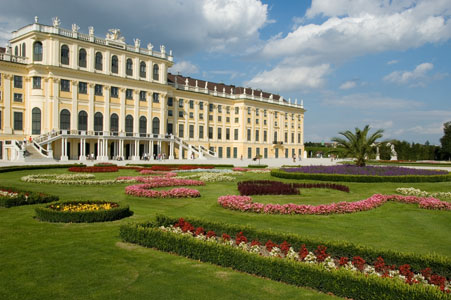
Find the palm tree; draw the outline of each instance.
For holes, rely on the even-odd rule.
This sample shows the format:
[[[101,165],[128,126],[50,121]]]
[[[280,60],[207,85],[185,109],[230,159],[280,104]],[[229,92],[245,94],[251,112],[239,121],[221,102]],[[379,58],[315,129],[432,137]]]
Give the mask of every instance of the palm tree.
[[[368,133],[370,129],[369,125],[366,125],[363,130],[355,127],[355,133],[348,130],[344,132],[338,132],[346,138],[336,137],[332,138],[332,141],[337,142],[339,146],[342,146],[345,150],[344,154],[351,157],[356,158],[356,166],[365,166],[367,157],[371,154],[374,150],[372,146],[376,141],[378,139],[382,137],[383,130],[381,128],[368,137]]]

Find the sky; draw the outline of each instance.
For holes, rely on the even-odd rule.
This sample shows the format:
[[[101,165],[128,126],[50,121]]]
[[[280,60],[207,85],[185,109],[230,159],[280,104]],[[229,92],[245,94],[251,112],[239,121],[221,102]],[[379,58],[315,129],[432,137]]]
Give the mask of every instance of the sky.
[[[237,0],[89,0],[68,1],[54,0],[14,0],[3,6],[0,15],[0,46],[6,45],[12,31],[33,22],[36,15],[42,24],[52,24],[52,17],[59,16],[62,28],[70,28],[75,22],[82,32],[88,33],[88,26],[94,26],[96,36],[104,37],[109,28],[119,28],[130,45],[138,37],[143,46],[150,42],[158,49],[163,44],[173,51],[175,64],[170,72],[210,81],[254,88],[281,95],[286,99],[303,100],[305,112],[305,141],[327,142],[341,131],[364,127],[367,123],[374,129],[384,129],[384,139],[396,139],[419,143],[440,144],[439,140],[443,135],[443,123],[451,120],[451,0],[318,0],[305,1]]]

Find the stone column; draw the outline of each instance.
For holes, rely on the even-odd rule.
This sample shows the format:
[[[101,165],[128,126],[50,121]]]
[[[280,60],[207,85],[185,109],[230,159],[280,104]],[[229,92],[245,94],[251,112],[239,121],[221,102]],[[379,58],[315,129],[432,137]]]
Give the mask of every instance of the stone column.
[[[152,96],[152,92],[147,92],[147,97],[148,101],[147,106],[148,104],[147,111],[147,121],[148,119],[147,126],[147,132],[148,134],[152,134],[152,113],[153,109],[152,107],[153,101]]]
[[[194,101],[194,139],[195,141],[199,141],[199,115],[199,101]]]
[[[4,86],[4,92],[3,96],[4,106],[4,115],[3,113],[4,119],[4,126],[3,130],[4,134],[12,134],[12,130],[11,113],[11,82],[12,76],[8,74],[3,74],[4,82],[3,80]],[[5,154],[3,155],[6,155],[6,151]]]
[[[53,97],[52,117],[53,115],[52,122],[53,120],[52,129],[57,130],[59,129],[59,102],[59,83],[60,79],[58,78],[53,78]]]
[[[166,95],[164,94],[160,94],[160,110],[161,114],[160,121],[160,134],[164,136],[165,135],[167,131],[166,128],[167,124],[166,111],[167,110],[166,103]]]
[[[110,86],[104,86],[104,112],[103,127],[103,131],[105,132],[109,132],[110,130]]]
[[[172,159],[170,160],[174,159],[174,143],[173,139],[170,143],[170,150],[169,159]]]
[[[93,131],[94,129],[94,108],[95,96],[94,92],[95,84],[91,83],[89,83],[89,89],[88,94],[89,98],[88,115],[88,123],[87,130],[89,131]]]
[[[140,159],[139,152],[139,140],[135,140],[134,147],[133,155],[132,160],[136,160],[135,161]]]
[[[134,90],[133,95],[134,106],[133,123],[133,135],[135,135],[135,133],[139,133],[139,98],[138,91],[136,90]]]
[[[125,88],[121,88],[119,98],[120,96],[120,106],[119,125],[119,132],[124,132],[125,130],[125,116],[126,112],[125,101]]]
[[[72,104],[70,124],[70,128],[71,130],[79,128],[78,127],[77,121],[78,111],[78,81],[72,81]]]

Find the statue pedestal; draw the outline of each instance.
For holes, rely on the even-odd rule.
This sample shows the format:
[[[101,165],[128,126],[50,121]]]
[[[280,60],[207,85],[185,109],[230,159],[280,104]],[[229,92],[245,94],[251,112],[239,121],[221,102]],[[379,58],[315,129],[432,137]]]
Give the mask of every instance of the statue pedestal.
[[[395,156],[391,156],[390,160],[393,161],[397,161],[398,159],[396,154]]]

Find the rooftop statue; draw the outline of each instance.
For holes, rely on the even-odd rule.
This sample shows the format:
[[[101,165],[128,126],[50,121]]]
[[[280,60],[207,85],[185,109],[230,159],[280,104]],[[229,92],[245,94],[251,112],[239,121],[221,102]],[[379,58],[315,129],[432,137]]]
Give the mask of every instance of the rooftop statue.
[[[120,42],[125,43],[125,37],[123,37],[120,31],[120,29],[109,29],[109,33],[106,34],[106,39],[109,40],[116,41]]]

